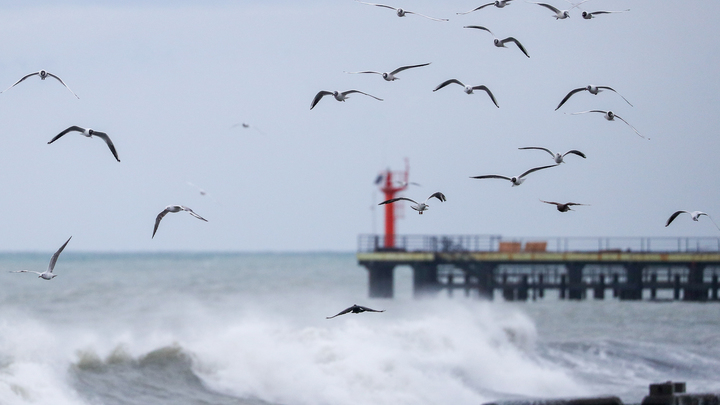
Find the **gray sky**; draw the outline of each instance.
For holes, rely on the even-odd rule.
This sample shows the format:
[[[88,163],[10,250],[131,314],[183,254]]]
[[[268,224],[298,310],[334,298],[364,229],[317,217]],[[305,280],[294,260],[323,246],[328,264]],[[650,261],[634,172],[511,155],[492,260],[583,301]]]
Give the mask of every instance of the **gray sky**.
[[[718,76],[720,42],[713,16],[720,14],[719,1],[684,2],[681,9],[649,0],[590,0],[582,10],[632,10],[584,21],[576,8],[569,19],[556,21],[549,10],[520,0],[503,9],[489,7],[466,16],[455,15],[483,4],[469,1],[387,0],[387,4],[450,20],[444,24],[416,16],[396,17],[393,11],[348,0],[288,2],[102,2],[70,1],[2,2],[0,87],[6,88],[27,73],[45,69],[61,77],[81,99],[77,100],[56,81],[31,78],[0,95],[2,213],[0,250],[54,250],[72,234],[68,250],[109,251],[202,250],[355,250],[357,234],[373,231],[373,207],[383,199],[372,180],[384,168],[402,169],[407,156],[412,180],[422,184],[404,195],[419,200],[441,190],[448,201],[431,203],[431,210],[420,217],[406,205],[397,230],[401,234],[497,234],[512,236],[720,236],[707,217],[696,223],[684,216],[665,229],[666,218],[677,209],[706,211],[720,220],[718,138]],[[588,154],[585,160],[571,155],[563,166],[532,174],[521,187],[511,187],[508,181],[468,179],[481,174],[517,175],[528,168],[553,163],[545,152],[517,150],[524,146],[541,146],[560,151],[576,148]],[[123,162],[117,163],[101,140],[70,134],[48,146],[51,137],[73,124],[109,133]],[[495,108],[485,94],[465,95],[458,86],[431,91],[449,77],[491,88],[501,108]],[[326,97],[311,111],[310,102],[317,91],[358,89],[385,99],[381,102],[356,94],[343,104]],[[635,105],[631,107],[614,93],[576,94],[558,112],[553,109],[569,90],[589,84],[610,85]],[[168,204],[185,204],[210,221],[205,223],[183,213],[166,215],[155,238],[150,239],[155,216]],[[386,82],[376,75],[349,75],[343,71],[371,70],[388,71],[400,66],[430,62],[430,66],[402,72],[396,82]],[[498,37],[515,36],[527,48],[529,60],[517,48],[494,48],[491,35],[463,25],[487,25]],[[643,140],[622,122],[606,122],[600,114],[568,115],[588,109],[613,110],[652,140]],[[564,215],[537,199],[592,204]],[[376,230],[382,230],[382,208],[375,208]],[[209,196],[201,196],[187,181],[206,189]],[[245,121],[252,128],[230,127]],[[552,3],[566,9],[567,3],[556,0]]]

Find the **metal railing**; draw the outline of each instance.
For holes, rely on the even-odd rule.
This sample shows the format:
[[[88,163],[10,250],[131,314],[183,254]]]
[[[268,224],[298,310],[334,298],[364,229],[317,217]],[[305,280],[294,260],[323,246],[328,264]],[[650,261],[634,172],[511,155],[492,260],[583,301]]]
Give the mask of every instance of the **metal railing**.
[[[371,252],[392,250],[396,251],[419,252],[469,252],[500,251],[501,243],[508,242],[518,244],[521,252],[528,247],[528,243],[546,243],[544,251],[551,252],[659,252],[720,252],[720,238],[712,237],[505,237],[498,235],[395,235],[394,248],[385,249],[385,235],[362,234],[358,236],[358,252]]]

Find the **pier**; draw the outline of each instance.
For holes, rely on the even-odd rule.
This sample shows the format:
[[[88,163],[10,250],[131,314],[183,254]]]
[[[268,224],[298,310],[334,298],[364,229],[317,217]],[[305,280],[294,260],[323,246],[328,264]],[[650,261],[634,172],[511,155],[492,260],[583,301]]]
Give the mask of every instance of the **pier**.
[[[589,237],[508,238],[497,235],[391,235],[392,241],[383,235],[359,235],[357,261],[367,269],[369,280],[369,296],[377,298],[393,298],[394,269],[399,266],[409,266],[413,273],[413,293],[415,297],[436,295],[444,291],[448,294],[458,293],[490,300],[501,297],[509,302],[544,299],[548,290],[555,292],[559,299],[580,300],[586,299],[653,300],[679,300],[697,302],[718,301],[720,265],[720,238],[652,237],[623,238]]]

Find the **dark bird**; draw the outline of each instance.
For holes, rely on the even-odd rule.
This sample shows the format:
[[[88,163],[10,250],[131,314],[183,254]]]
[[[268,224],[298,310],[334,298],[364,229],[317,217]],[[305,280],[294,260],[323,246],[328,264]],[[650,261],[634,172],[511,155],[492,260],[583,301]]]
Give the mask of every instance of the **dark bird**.
[[[154,236],[163,217],[169,213],[174,213],[182,211],[185,211],[197,218],[206,222],[208,221],[197,214],[189,208],[185,206],[179,205],[168,205],[162,212],[157,215],[155,223],[152,237],[154,238]]]
[[[486,92],[489,96],[494,104],[499,108],[499,106],[494,96],[490,90],[484,85],[471,86],[465,85],[457,79],[450,79],[445,81],[439,85],[433,90],[434,92],[450,84],[454,83],[459,85],[463,87],[466,94],[473,94],[475,90],[482,90]]]
[[[380,4],[363,2],[358,0],[355,0],[360,3],[375,6],[391,9],[395,11],[398,17],[405,17],[406,14],[413,14],[430,19],[436,21],[448,21],[448,19],[441,19],[430,17],[429,16],[410,11],[400,8],[396,8],[391,6]]]
[[[610,90],[621,96],[631,107],[633,105],[615,90],[613,88],[606,86],[597,86],[592,84],[585,87],[577,88],[572,90],[564,97],[555,110],[557,110],[573,95],[581,91],[587,91],[591,94],[596,95],[604,90]]]
[[[549,204],[553,204],[556,205],[557,210],[561,212],[566,212],[572,210],[570,207],[573,206],[581,206],[586,205],[588,204],[583,204],[571,202],[566,203],[562,204],[562,203],[540,200],[541,202]]]
[[[361,306],[355,305],[354,303],[354,305],[344,310],[333,316],[327,317],[325,318],[327,319],[331,319],[338,316],[349,313],[356,313],[354,314],[365,312],[385,312],[385,310],[376,310],[369,308]]]
[[[332,91],[333,92],[327,91],[322,91],[318,92],[312,101],[310,109],[312,110],[315,106],[324,96],[328,95],[332,95],[337,101],[341,101],[343,102],[348,98],[347,94],[358,93],[363,94],[373,98],[380,101],[384,101],[379,98],[363,92],[356,90],[349,90],[344,92]]]
[[[680,210],[675,212],[669,217],[669,218],[666,223],[665,227],[669,226],[673,221],[676,217],[682,213],[686,213],[690,215],[693,221],[698,221],[699,217],[703,215],[708,216],[715,226],[720,230],[720,228],[715,222],[710,215],[704,212],[698,211],[689,212],[684,210]]]
[[[489,6],[493,6],[493,5],[498,8],[503,8],[508,5],[510,5],[511,0],[496,0],[496,1],[485,4],[478,7],[469,11],[460,13],[455,13],[458,15],[463,15],[468,14],[472,12],[477,11],[481,9]]]
[[[622,118],[611,111],[595,110],[590,110],[586,111],[571,113],[571,115],[583,114],[591,112],[600,113],[604,114],[604,118],[609,121],[614,121],[616,118],[627,124],[631,129],[633,129],[636,134],[642,138],[649,140],[651,138],[647,138],[639,133],[634,127]]]
[[[401,78],[394,76],[403,70],[414,68],[426,66],[431,63],[424,63],[426,64],[413,65],[400,67],[390,72],[367,71],[349,72],[345,72],[351,74],[360,74],[365,73],[374,74],[378,74],[382,76],[384,80],[389,81],[399,80]]]
[[[29,74],[23,77],[11,86],[0,93],[2,93],[6,91],[28,78],[32,76],[37,75],[42,79],[40,80],[45,80],[48,76],[54,78],[60,82],[64,86],[74,95],[79,99],[79,97],[57,76],[51,73],[44,70],[40,70],[40,71]]]
[[[508,180],[511,182],[513,187],[521,184],[525,181],[524,177],[529,174],[536,171],[548,168],[558,166],[556,165],[551,165],[539,167],[534,168],[530,169],[518,176],[513,177],[509,177],[500,175],[490,175],[474,176],[470,178],[479,179],[496,178]]]
[[[570,150],[563,154],[555,153],[546,148],[540,147],[522,147],[517,149],[523,150],[532,149],[543,150],[549,153],[553,158],[556,164],[564,163],[564,157],[569,154],[574,154],[579,156],[583,158],[586,158],[585,154],[577,150]]]
[[[41,278],[45,280],[50,280],[58,275],[53,273],[54,268],[58,258],[61,253],[69,242],[72,237],[72,235],[52,256],[46,271],[42,273],[34,271],[25,270],[17,271],[11,271],[11,273],[23,273],[28,272],[38,274],[38,278]]]
[[[434,197],[442,202],[446,201],[444,194],[440,192],[436,192],[426,199],[423,203],[419,203],[409,198],[402,197],[398,198],[395,198],[381,202],[377,205],[389,204],[400,200],[404,200],[409,201],[416,205],[411,205],[411,208],[419,212],[419,214],[423,214],[423,211],[430,209],[427,201]]]
[[[496,47],[502,47],[507,48],[505,45],[506,43],[511,42],[515,43],[520,50],[529,58],[529,55],[526,50],[520,42],[513,37],[508,37],[504,39],[500,40],[499,38],[495,37],[493,41]],[[464,26],[464,28],[471,28],[483,30],[488,32],[494,36],[491,30],[485,27],[481,26],[476,26]]]
[[[114,145],[107,134],[102,132],[96,131],[90,128],[84,128],[77,126],[71,126],[54,137],[48,144],[50,144],[69,132],[76,131],[89,138],[95,136],[105,141],[116,160],[120,162]]]

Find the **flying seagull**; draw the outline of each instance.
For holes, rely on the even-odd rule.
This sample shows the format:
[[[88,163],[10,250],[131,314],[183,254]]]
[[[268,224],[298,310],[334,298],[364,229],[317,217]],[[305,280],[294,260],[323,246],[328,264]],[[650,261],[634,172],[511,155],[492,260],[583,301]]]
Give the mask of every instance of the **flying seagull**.
[[[473,94],[475,90],[482,90],[486,92],[489,96],[495,105],[499,108],[499,106],[494,96],[490,90],[486,86],[482,85],[472,86],[465,85],[457,79],[449,79],[439,85],[433,90],[434,92],[452,83],[458,84],[464,88],[465,93],[469,94]]]
[[[118,162],[120,162],[114,145],[107,134],[102,132],[96,131],[90,128],[84,128],[77,126],[71,126],[60,133],[47,143],[50,144],[69,132],[76,131],[89,138],[93,136],[103,139]]]
[[[259,132],[260,134],[265,135],[265,133],[257,127],[255,126],[251,126],[250,124],[243,122],[242,123],[238,123],[234,124],[229,128],[232,129],[241,126],[246,129],[248,128],[252,128]]]
[[[434,197],[442,202],[446,201],[444,194],[440,192],[436,192],[426,199],[423,203],[419,203],[409,198],[402,197],[398,198],[394,198],[389,200],[384,201],[378,204],[379,205],[389,204],[400,200],[404,200],[412,202],[417,205],[411,205],[411,208],[419,212],[419,214],[423,214],[423,211],[428,210],[430,206],[426,203],[432,198]]]
[[[508,180],[511,182],[513,187],[521,184],[525,181],[524,177],[529,174],[536,171],[557,166],[557,165],[551,165],[538,167],[530,169],[518,176],[512,177],[503,176],[499,175],[491,175],[473,176],[470,178],[479,179],[496,178]]]
[[[333,92],[327,91],[322,91],[318,92],[312,101],[310,109],[312,110],[315,106],[324,96],[328,95],[332,95],[337,101],[341,101],[343,102],[348,98],[348,94],[357,93],[363,94],[373,98],[380,101],[384,100],[358,90],[349,90],[344,92],[332,91]]]
[[[511,42],[515,43],[520,50],[529,58],[529,56],[526,50],[520,42],[513,37],[508,37],[501,40],[495,37],[493,41],[496,47],[503,47],[507,48],[505,45],[506,43]],[[477,29],[484,30],[488,32],[494,36],[494,34],[488,28],[481,26],[464,26],[464,28],[472,28]]]
[[[540,200],[541,202],[549,204],[553,204],[556,205],[557,210],[561,212],[566,212],[572,210],[570,207],[573,206],[583,206],[588,204],[583,204],[571,202],[565,203],[552,202],[548,201]]]
[[[615,117],[616,118],[622,121],[635,131],[636,134],[642,138],[649,140],[651,138],[647,138],[639,133],[634,127],[622,118],[611,111],[595,110],[588,110],[590,111],[585,111],[573,113],[570,115],[574,115],[592,112],[604,114],[604,118],[609,121],[614,121]]]
[[[153,238],[163,217],[169,213],[174,213],[182,211],[185,211],[197,218],[206,222],[208,221],[197,214],[189,208],[185,206],[179,205],[169,205],[161,212],[157,216],[155,222],[153,234]]]
[[[375,310],[367,307],[359,306],[355,304],[354,305],[344,310],[333,316],[327,317],[325,318],[327,319],[331,319],[338,316],[349,313],[355,313],[355,314],[363,312],[385,312],[385,310]]]
[[[528,3],[530,3],[539,5],[547,8],[554,12],[556,20],[559,19],[563,19],[568,18],[570,17],[569,12],[568,10],[560,10],[557,8],[551,5],[546,3],[530,2]]]
[[[603,14],[616,13],[620,13],[630,11],[630,9],[625,9],[627,10],[615,11],[601,11],[589,12],[583,11],[582,13],[582,17],[587,20],[591,19],[595,17],[595,15]]]
[[[17,271],[11,271],[11,273],[24,273],[28,272],[38,274],[38,277],[46,280],[50,280],[58,275],[53,273],[54,268],[58,258],[60,254],[66,246],[72,237],[72,235],[52,256],[46,271],[42,273],[34,271],[25,270]]]
[[[74,95],[79,99],[79,98],[59,77],[51,73],[44,70],[40,70],[40,71],[29,74],[23,77],[11,86],[0,93],[2,93],[6,91],[28,78],[35,75],[39,75],[41,80],[45,80],[48,76],[56,79],[64,86]]]
[[[633,105],[615,90],[613,88],[606,86],[597,86],[592,84],[585,87],[577,88],[570,91],[563,99],[556,108],[555,110],[559,109],[572,95],[581,91],[587,91],[591,94],[596,95],[606,89],[614,92],[619,95],[631,106]]]
[[[394,75],[404,70],[414,68],[426,66],[431,63],[425,63],[423,64],[406,66],[400,67],[390,72],[365,71],[353,72],[345,72],[351,74],[365,73],[378,74],[382,76],[384,80],[388,81],[392,81],[400,79]]]
[[[540,147],[522,147],[517,149],[523,150],[532,149],[543,150],[549,153],[553,158],[556,164],[564,163],[564,157],[569,154],[574,154],[579,156],[583,158],[586,158],[585,154],[577,150],[570,150],[561,155],[562,154],[552,152],[552,151],[546,148]]]
[[[392,9],[395,10],[398,17],[403,17],[407,14],[413,14],[430,19],[436,21],[448,21],[448,19],[440,19],[431,17],[421,14],[403,9],[381,4],[362,2],[363,1],[355,0],[360,3],[375,6]]]
[[[496,0],[496,1],[485,4],[466,12],[458,13],[455,14],[459,15],[463,15],[468,14],[472,12],[477,11],[485,7],[491,6],[493,5],[498,8],[502,8],[508,5],[510,5],[511,0]]]
[[[669,218],[666,223],[665,227],[669,226],[670,224],[679,214],[684,213],[690,214],[693,221],[698,221],[699,217],[703,215],[708,216],[715,226],[720,230],[720,228],[715,222],[710,215],[704,212],[698,211],[689,212],[689,211],[680,210],[673,213]]]

